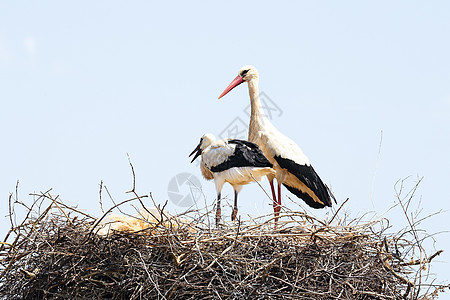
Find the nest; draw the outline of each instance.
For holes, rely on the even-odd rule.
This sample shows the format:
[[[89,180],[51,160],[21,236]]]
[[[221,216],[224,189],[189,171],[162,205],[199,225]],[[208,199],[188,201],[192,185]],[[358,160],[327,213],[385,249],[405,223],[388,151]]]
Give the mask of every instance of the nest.
[[[26,207],[24,221],[16,225],[11,215],[13,227],[0,247],[0,297],[6,299],[269,299],[433,299],[446,287],[425,282],[424,277],[431,261],[440,251],[427,257],[411,230],[390,234],[386,233],[387,223],[382,220],[361,224],[355,221],[346,222],[336,214],[325,222],[303,212],[285,211],[278,227],[274,228],[272,219],[268,216],[215,228],[209,224],[209,212],[190,212],[181,217],[170,216],[161,208],[148,210],[139,196],[115,205],[100,218],[96,219],[46,192],[39,195],[32,205]],[[105,231],[111,211],[130,201],[137,201],[141,212],[134,216],[126,216],[127,220],[138,219],[138,227],[110,227]],[[10,198],[10,206],[19,201]],[[143,211],[148,213],[144,219]]]

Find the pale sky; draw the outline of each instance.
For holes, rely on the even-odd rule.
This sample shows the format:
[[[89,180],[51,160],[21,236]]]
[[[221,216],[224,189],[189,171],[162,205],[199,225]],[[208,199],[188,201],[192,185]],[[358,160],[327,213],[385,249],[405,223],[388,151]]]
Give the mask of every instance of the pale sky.
[[[142,194],[152,192],[156,201],[163,203],[169,199],[168,186],[178,173],[192,174],[200,183],[209,205],[216,199],[214,184],[203,179],[197,164],[191,164],[188,155],[196,146],[201,135],[208,132],[219,135],[229,128],[243,131],[249,119],[245,111],[249,101],[246,84],[239,86],[220,100],[216,100],[244,64],[251,64],[259,68],[260,87],[268,102],[276,105],[272,123],[302,148],[325,183],[331,186],[339,202],[351,198],[346,207],[351,216],[358,217],[374,210],[380,216],[396,202],[394,187],[396,182],[409,176],[404,189],[408,190],[423,176],[413,207],[420,206],[422,217],[440,210],[446,211],[423,222],[421,228],[433,233],[449,230],[450,132],[450,1],[277,1],[228,1],[221,5],[212,2],[114,1],[42,1],[29,3],[4,1],[0,4],[0,92],[1,116],[0,220],[2,237],[8,229],[8,197],[19,179],[19,197],[25,202],[34,200],[27,194],[52,189],[52,193],[94,215],[101,215],[98,200],[99,184],[102,179],[117,201],[126,199],[132,183],[127,154],[131,156],[137,175],[137,190]],[[242,219],[272,212],[271,203],[257,185],[243,188],[238,202]],[[433,270],[442,282],[450,278],[450,241],[448,232],[436,236],[427,249],[430,254],[437,249],[444,249]],[[398,208],[387,215],[394,227],[404,227],[408,223]],[[166,208],[175,214],[187,209],[171,200]],[[232,200],[232,188],[226,185],[222,194]],[[232,209],[225,206],[222,213],[228,221]],[[332,210],[315,211],[321,217],[331,214]],[[294,197],[284,188],[284,203],[288,203],[287,195]],[[268,190],[268,182],[264,180],[260,183]],[[181,194],[189,190],[183,185]]]

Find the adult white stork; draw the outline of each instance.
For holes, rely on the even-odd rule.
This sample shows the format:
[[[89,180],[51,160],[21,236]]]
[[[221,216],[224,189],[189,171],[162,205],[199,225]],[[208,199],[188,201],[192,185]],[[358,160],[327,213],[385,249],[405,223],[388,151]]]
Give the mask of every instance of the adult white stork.
[[[275,172],[272,168],[272,164],[264,155],[260,148],[256,144],[246,141],[235,139],[230,139],[218,140],[211,134],[206,134],[201,137],[199,144],[189,156],[195,155],[191,162],[201,155],[201,172],[205,179],[210,180],[214,179],[217,193],[216,225],[220,223],[221,209],[220,201],[221,199],[221,192],[223,185],[227,182],[234,187],[234,206],[231,218],[234,222],[238,211],[237,204],[237,198],[242,186],[250,183],[255,180],[260,181],[263,176],[274,176]]]
[[[277,222],[281,205],[281,183],[291,192],[303,200],[310,206],[314,208],[321,208],[332,205],[331,196],[334,200],[334,197],[328,188],[322,181],[299,146],[290,139],[278,131],[264,115],[259,97],[258,85],[259,81],[259,76],[255,67],[247,65],[240,70],[237,76],[218,98],[221,98],[238,85],[244,82],[248,83],[249,92],[251,104],[251,112],[248,141],[258,144],[265,155],[273,165],[276,175],[269,174],[268,177],[272,192],[275,217],[275,222]],[[273,182],[274,177],[277,179],[278,187],[278,201],[276,197]]]

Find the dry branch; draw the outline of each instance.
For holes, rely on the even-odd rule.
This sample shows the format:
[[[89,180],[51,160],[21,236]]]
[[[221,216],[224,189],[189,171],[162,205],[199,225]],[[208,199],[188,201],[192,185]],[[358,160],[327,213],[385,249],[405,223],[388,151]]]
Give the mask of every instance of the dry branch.
[[[271,215],[230,225],[225,224],[219,229],[211,228],[204,212],[192,211],[182,216],[188,223],[165,213],[160,208],[158,222],[135,232],[112,231],[109,235],[101,236],[94,233],[110,212],[132,201],[142,206],[145,196],[138,196],[132,186],[134,197],[116,204],[97,219],[65,203],[48,192],[39,194],[32,206],[20,205],[27,208],[25,220],[12,228],[7,238],[0,244],[0,298],[5,299],[252,299],[433,299],[447,287],[441,285],[425,284],[421,270],[429,265],[441,251],[427,257],[421,244],[422,238],[417,232],[417,223],[410,217],[409,229],[389,235],[386,230],[387,223],[382,220],[365,223],[356,221],[345,222],[336,219],[337,225],[322,221],[303,212],[287,211],[278,227],[274,230]],[[11,213],[17,201],[11,200]],[[416,259],[411,260],[411,253],[417,253]],[[331,217],[335,221],[337,212]],[[146,211],[152,210],[142,207]]]

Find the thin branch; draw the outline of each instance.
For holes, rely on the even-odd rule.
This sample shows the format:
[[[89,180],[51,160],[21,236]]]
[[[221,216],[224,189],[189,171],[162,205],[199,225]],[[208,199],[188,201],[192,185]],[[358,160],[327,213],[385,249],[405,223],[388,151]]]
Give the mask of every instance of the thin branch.
[[[381,129],[380,134],[380,139],[378,151],[374,173],[372,178],[371,191],[370,197],[372,205],[373,210],[375,210],[375,206],[373,198],[374,186],[376,176],[379,165],[380,160],[381,152],[383,137],[383,132]]]

